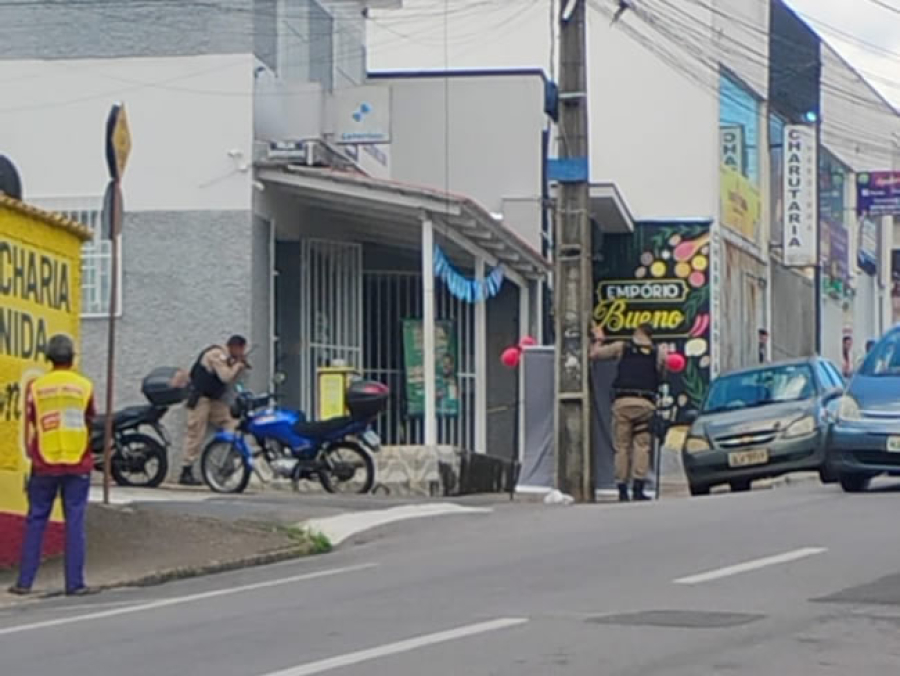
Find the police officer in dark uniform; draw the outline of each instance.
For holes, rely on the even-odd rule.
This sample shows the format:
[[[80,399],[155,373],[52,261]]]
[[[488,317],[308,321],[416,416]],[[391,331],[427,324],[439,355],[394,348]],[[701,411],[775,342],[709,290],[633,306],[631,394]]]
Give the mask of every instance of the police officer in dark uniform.
[[[615,470],[620,502],[630,501],[628,486],[633,478],[633,498],[640,501],[650,499],[644,492],[645,480],[649,470],[652,447],[652,437],[651,424],[656,411],[657,392],[665,373],[665,351],[654,346],[652,342],[653,325],[646,323],[638,327],[631,340],[606,343],[602,328],[594,327],[594,339],[590,353],[593,359],[618,361],[617,375],[613,384],[614,400],[612,412],[614,430]]]

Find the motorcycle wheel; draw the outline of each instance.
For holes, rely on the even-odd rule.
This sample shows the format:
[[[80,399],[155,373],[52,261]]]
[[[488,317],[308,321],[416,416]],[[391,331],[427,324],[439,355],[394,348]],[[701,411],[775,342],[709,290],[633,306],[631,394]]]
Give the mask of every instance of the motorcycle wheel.
[[[201,461],[201,473],[203,481],[213,492],[234,494],[243,492],[248,486],[251,473],[239,451],[230,443],[218,441],[214,441],[207,445],[202,454]]]
[[[345,441],[331,446],[325,451],[321,460],[325,466],[319,470],[319,477],[324,490],[330,493],[352,493],[363,494],[371,492],[375,482],[375,466],[371,455],[358,444]]]
[[[121,442],[116,444],[111,461],[111,475],[118,486],[132,487],[155,488],[161,485],[168,473],[168,456],[166,448],[155,438],[141,433],[132,433],[121,436]]]

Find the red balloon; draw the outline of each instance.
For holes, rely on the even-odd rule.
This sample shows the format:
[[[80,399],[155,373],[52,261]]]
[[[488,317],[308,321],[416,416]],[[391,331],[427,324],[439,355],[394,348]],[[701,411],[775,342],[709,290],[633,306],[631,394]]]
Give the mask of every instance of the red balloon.
[[[521,356],[521,350],[517,347],[510,347],[503,351],[501,358],[501,362],[509,368],[516,368],[519,364]]]
[[[672,353],[667,355],[666,362],[668,370],[674,373],[679,373],[685,369],[686,365],[686,360],[684,356],[678,353]]]
[[[538,343],[533,337],[529,336],[524,336],[520,341],[519,346],[522,348],[527,347],[534,346]]]

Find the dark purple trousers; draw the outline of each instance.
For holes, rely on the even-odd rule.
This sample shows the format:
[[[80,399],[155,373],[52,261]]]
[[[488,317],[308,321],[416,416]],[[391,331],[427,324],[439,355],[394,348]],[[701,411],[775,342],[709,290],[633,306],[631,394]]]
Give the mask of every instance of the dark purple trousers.
[[[32,588],[40,563],[44,533],[57,495],[61,494],[65,519],[66,534],[65,547],[65,592],[72,592],[85,586],[84,573],[86,542],[85,518],[90,488],[90,475],[48,475],[32,474],[28,483],[29,508],[25,536],[23,541],[18,586],[27,589]]]

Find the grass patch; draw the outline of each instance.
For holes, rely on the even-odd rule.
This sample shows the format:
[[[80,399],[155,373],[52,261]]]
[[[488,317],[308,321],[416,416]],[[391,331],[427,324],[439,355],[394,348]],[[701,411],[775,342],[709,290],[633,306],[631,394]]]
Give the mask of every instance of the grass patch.
[[[334,548],[328,537],[323,533],[299,526],[278,526],[278,530],[282,532],[296,542],[310,547],[312,554],[323,554],[329,552]]]

